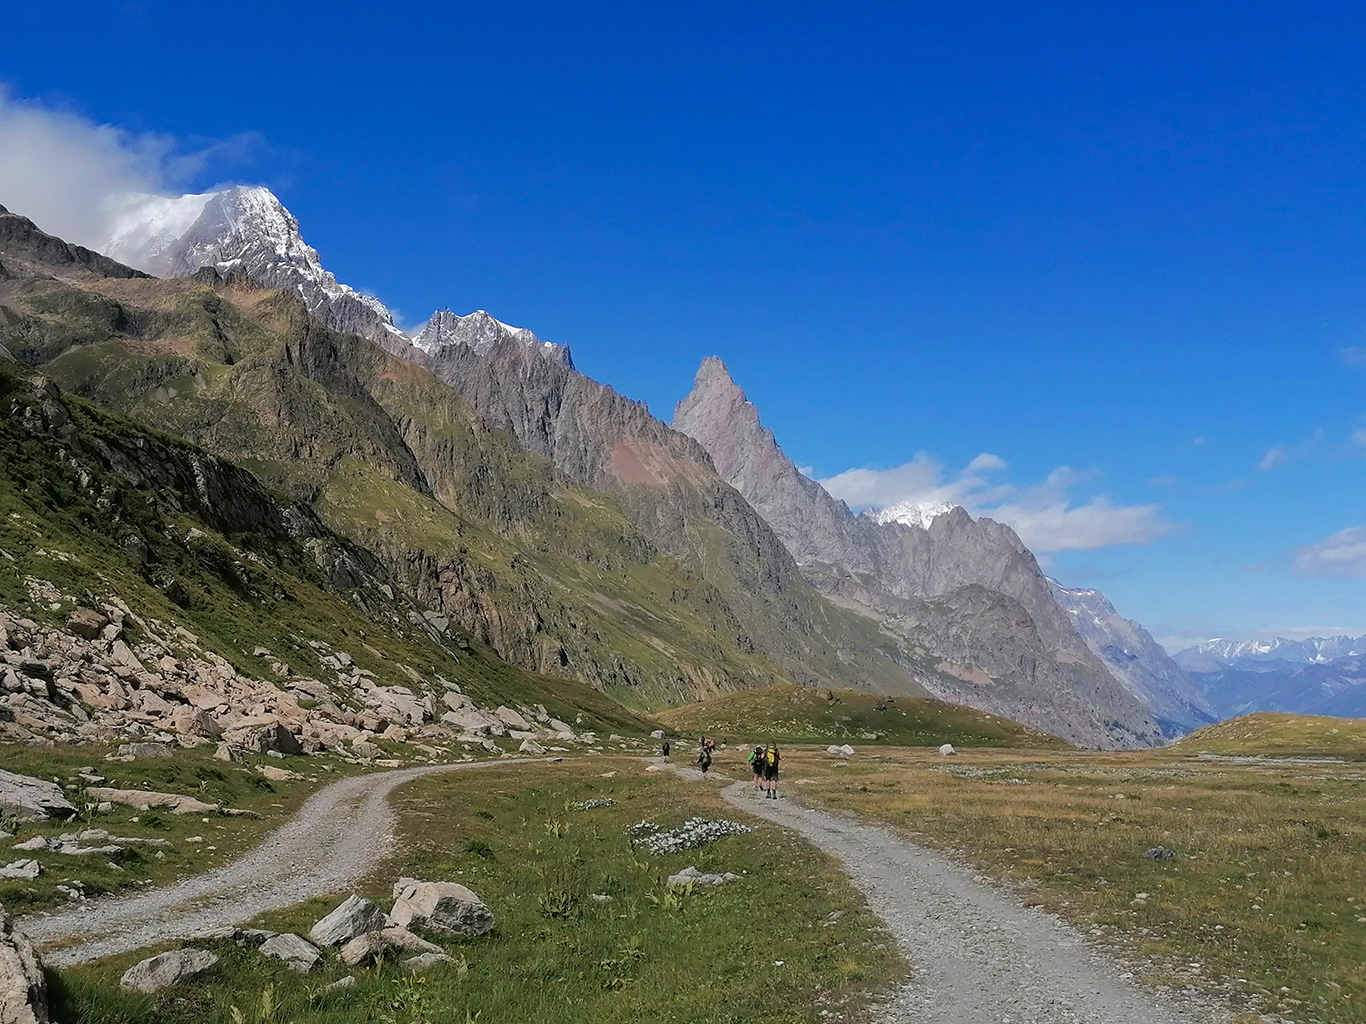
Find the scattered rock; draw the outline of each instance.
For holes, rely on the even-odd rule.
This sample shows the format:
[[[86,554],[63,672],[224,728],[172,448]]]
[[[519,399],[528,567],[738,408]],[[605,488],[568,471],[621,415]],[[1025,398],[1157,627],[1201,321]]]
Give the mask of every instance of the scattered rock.
[[[0,866],[0,878],[28,880],[36,879],[41,873],[41,866],[37,860],[31,859],[22,859]]]
[[[494,917],[487,905],[473,892],[465,886],[451,882],[431,882],[401,877],[395,884],[393,890],[395,901],[390,915],[395,924],[404,927],[415,926],[434,931],[465,935],[480,935],[491,931],[495,925]]]
[[[33,836],[30,839],[14,844],[13,849],[18,851],[29,852],[48,849],[48,842],[45,836]]]
[[[290,933],[283,933],[274,936],[260,945],[260,952],[264,955],[282,960],[292,969],[300,973],[307,973],[321,959],[321,953],[316,947],[296,934]]]
[[[88,608],[78,607],[70,615],[67,620],[67,626],[72,632],[86,640],[91,641],[98,639],[108,621],[104,615]]]
[[[942,745],[937,749],[940,756],[954,756],[957,752],[952,744],[947,743]]]
[[[547,752],[546,748],[534,740],[528,738],[522,741],[518,749],[520,753],[536,756],[544,755]]]
[[[11,815],[19,822],[33,822],[56,818],[66,818],[76,814],[76,808],[65,798],[60,787],[56,783],[18,774],[0,769],[0,813]]]
[[[121,745],[118,749],[118,754],[129,756],[135,758],[170,757],[173,753],[173,749],[169,744],[154,742],[134,742]]]
[[[279,768],[269,765],[262,765],[257,767],[257,772],[267,779],[278,782],[299,780],[303,777],[297,773],[286,769]]]
[[[371,962],[387,948],[410,950],[416,953],[441,953],[440,947],[424,940],[403,927],[393,926],[363,934],[346,943],[340,950],[340,958],[349,966],[360,966]]]
[[[333,982],[328,984],[324,988],[324,992],[330,992],[352,988],[356,983],[356,977],[348,975]]]
[[[201,949],[183,948],[164,953],[141,961],[124,973],[119,984],[126,991],[146,994],[172,986],[197,980],[212,973],[217,969],[219,957]]]
[[[320,947],[340,946],[363,934],[384,928],[389,924],[388,917],[374,904],[368,900],[352,894],[335,909],[315,923],[309,933],[309,939]]]
[[[843,745],[831,745],[827,747],[826,753],[835,756],[849,757],[855,755],[855,750],[851,745],[845,744]]]
[[[710,887],[717,886],[739,879],[739,875],[728,872],[722,874],[704,873],[694,866],[690,866],[667,878],[667,887],[672,888],[677,888],[689,885]]]
[[[185,795],[147,791],[106,788],[92,788],[87,791],[91,798],[98,801],[108,801],[129,806],[141,811],[146,811],[155,808],[165,808],[176,814],[213,812],[218,810],[218,806],[206,803]]]
[[[664,730],[655,730],[650,733],[650,739],[661,740],[665,739],[665,734]]]
[[[425,952],[403,961],[403,965],[414,973],[419,973],[439,964],[454,963],[453,958],[443,952]]]
[[[39,959],[31,943],[22,933],[15,930],[12,917],[0,905],[0,1024],[48,1024],[46,979]]]
[[[1143,856],[1150,859],[1161,861],[1171,861],[1175,859],[1175,851],[1161,846],[1155,846],[1144,851]]]

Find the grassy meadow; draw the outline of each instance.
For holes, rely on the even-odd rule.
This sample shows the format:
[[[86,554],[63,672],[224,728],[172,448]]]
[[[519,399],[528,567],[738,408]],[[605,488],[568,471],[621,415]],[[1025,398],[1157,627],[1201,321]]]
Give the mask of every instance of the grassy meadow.
[[[789,749],[784,760],[785,792],[805,803],[886,823],[915,841],[939,848],[1062,917],[1133,964],[1136,975],[1146,982],[1199,989],[1229,1000],[1250,1015],[1258,1009],[1295,1022],[1366,1023],[1366,772],[1360,763],[1208,758],[1174,749],[1117,754],[1047,751],[969,750],[949,759],[933,751],[866,747],[845,763],[814,749]],[[740,773],[743,750],[722,755],[716,767]],[[1170,861],[1148,858],[1144,852],[1160,846],[1174,851]]]
[[[647,772],[637,758],[596,759],[424,778],[399,790],[394,798],[401,815],[398,857],[358,890],[387,906],[393,880],[401,875],[461,881],[485,899],[499,920],[495,933],[479,938],[440,942],[458,961],[414,976],[395,961],[349,972],[333,954],[306,976],[228,943],[205,944],[224,959],[219,978],[145,997],[118,991],[119,974],[150,950],[64,971],[57,980],[56,1018],[68,1024],[229,1024],[236,1006],[246,1022],[305,1024],[375,1022],[591,1022],[677,1021],[789,1024],[862,1020],[868,1003],[905,976],[899,953],[831,860],[773,825],[752,820],[754,833],[727,837],[697,849],[657,856],[627,838],[627,827],[648,819],[668,830],[695,815],[743,820],[717,796],[715,782],[687,782],[667,772]],[[346,893],[262,917],[259,925],[302,933]],[[665,878],[687,866],[742,876],[725,886],[670,893]],[[355,986],[327,994],[324,985],[351,972]],[[579,805],[601,799],[612,803],[580,810]]]

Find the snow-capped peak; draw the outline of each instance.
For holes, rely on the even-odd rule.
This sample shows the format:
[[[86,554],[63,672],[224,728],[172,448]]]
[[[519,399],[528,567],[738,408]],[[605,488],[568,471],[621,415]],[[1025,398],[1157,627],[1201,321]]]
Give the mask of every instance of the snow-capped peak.
[[[497,319],[483,309],[464,316],[454,314],[450,309],[442,309],[435,312],[426,324],[412,338],[413,345],[430,355],[457,345],[469,346],[477,355],[485,355],[504,339],[510,339],[552,358],[568,360],[568,353],[566,347],[539,340],[531,330],[511,326]]]
[[[928,529],[934,519],[951,511],[958,506],[944,502],[923,502],[912,499],[869,513],[874,520],[880,524],[896,522],[904,525]]]

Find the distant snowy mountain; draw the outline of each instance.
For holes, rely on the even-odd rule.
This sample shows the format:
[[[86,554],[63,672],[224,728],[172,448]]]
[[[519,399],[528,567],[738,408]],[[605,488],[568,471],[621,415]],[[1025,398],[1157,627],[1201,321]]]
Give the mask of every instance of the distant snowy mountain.
[[[928,529],[933,520],[939,516],[951,512],[956,506],[949,503],[924,503],[911,500],[868,513],[874,521],[880,524],[895,522],[910,526]]]
[[[266,187],[236,186],[219,191],[174,197],[129,193],[117,202],[111,230],[97,250],[129,266],[160,277],[188,276],[207,266],[225,276],[239,271],[264,286],[296,292],[310,313],[334,329],[371,338],[397,354],[417,358],[419,351],[429,355],[451,345],[467,345],[483,356],[504,338],[517,341],[555,360],[571,364],[567,347],[541,341],[531,331],[506,325],[481,309],[465,317],[440,309],[412,339],[398,328],[385,304],[342,283],[322,266],[318,252],[303,240],[297,220]]]
[[[1191,678],[1174,662],[1141,624],[1121,616],[1102,593],[1093,589],[1068,589],[1049,578],[1054,598],[1067,613],[1076,631],[1121,684],[1154,714],[1167,737],[1172,738],[1217,720],[1215,709]]]
[[[1353,717],[1366,716],[1366,636],[1353,637],[1344,635],[1294,640],[1283,638],[1243,640],[1215,639],[1179,652],[1173,659],[1184,667],[1223,718],[1262,710]]]
[[[425,325],[412,338],[412,343],[428,355],[433,355],[445,348],[457,345],[466,345],[480,355],[486,355],[501,341],[509,339],[531,348],[537,348],[546,356],[572,365],[568,347],[542,341],[530,330],[507,325],[481,309],[463,317],[446,309],[437,311]]]
[[[1256,669],[1271,663],[1308,664],[1323,664],[1347,657],[1366,655],[1366,635],[1356,637],[1340,635],[1294,640],[1285,638],[1238,640],[1214,639],[1178,652],[1173,659],[1188,671],[1205,672],[1224,667]]]

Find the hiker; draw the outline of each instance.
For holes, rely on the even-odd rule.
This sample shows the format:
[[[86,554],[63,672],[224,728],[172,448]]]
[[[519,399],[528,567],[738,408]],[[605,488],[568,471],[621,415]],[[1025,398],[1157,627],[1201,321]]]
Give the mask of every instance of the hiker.
[[[762,790],[764,786],[764,749],[762,745],[756,745],[748,759],[752,768],[754,786],[756,790]]]
[[[704,775],[709,771],[712,761],[711,751],[704,744],[699,753],[697,761],[701,771]]]
[[[666,761],[669,760],[671,747],[669,740],[664,740],[662,747],[662,751],[663,757]]]
[[[766,790],[766,799],[777,799],[777,784],[780,756],[776,743],[770,742],[764,752],[763,760],[764,778],[764,783]]]

